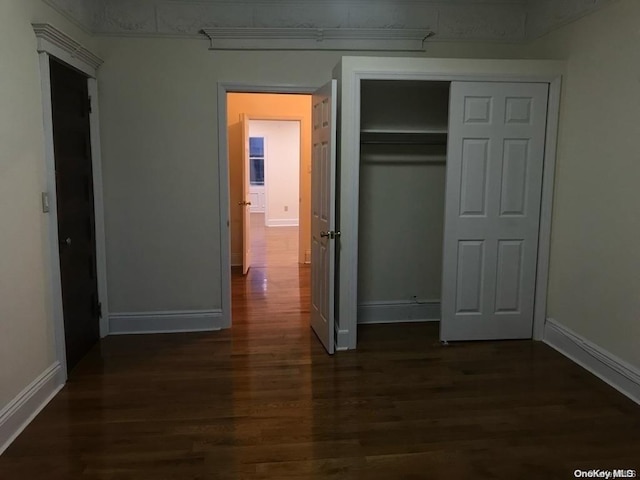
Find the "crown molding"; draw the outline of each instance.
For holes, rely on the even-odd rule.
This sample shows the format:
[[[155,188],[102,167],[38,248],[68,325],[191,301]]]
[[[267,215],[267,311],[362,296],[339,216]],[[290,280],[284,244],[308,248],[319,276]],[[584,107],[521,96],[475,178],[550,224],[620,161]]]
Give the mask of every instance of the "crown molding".
[[[87,34],[93,34],[93,18],[95,15],[93,10],[98,0],[85,0],[84,4],[82,0],[41,0],[47,5],[60,14]]]
[[[421,50],[411,32],[403,39],[397,34],[372,35],[370,30],[415,30],[420,33],[435,32],[439,41],[486,41],[519,42],[525,39],[525,4],[520,0],[451,0],[447,2],[428,0],[328,0],[322,2],[307,0],[239,0],[234,2],[215,0],[185,0],[181,1],[155,0],[96,0],[93,30],[95,34],[110,36],[175,37],[192,38],[204,29],[237,29],[251,35],[252,29],[303,29],[305,33],[297,40],[303,43],[297,47],[289,36],[276,42],[271,35],[268,48],[386,50]],[[254,48],[256,39],[222,38],[215,43],[220,48]],[[321,42],[315,42],[317,28],[323,30]],[[345,30],[349,41],[334,30]],[[363,30],[363,35],[353,34],[354,30]]]
[[[37,51],[42,52],[51,53],[56,51],[62,51],[72,59],[76,59],[94,69],[98,69],[103,63],[102,59],[90,51],[81,44],[52,25],[47,23],[34,23],[32,26],[37,39]]]
[[[203,28],[200,32],[210,39],[210,50],[244,50],[364,50],[387,51],[424,51],[424,41],[433,35],[433,31],[414,29],[376,29],[354,28],[250,28],[246,27],[226,28]]]
[[[541,37],[555,30],[578,20],[583,17],[593,13],[613,3],[618,0],[582,0],[578,1],[538,0],[534,1],[530,0],[527,6],[527,12],[526,31],[528,40],[533,40]]]

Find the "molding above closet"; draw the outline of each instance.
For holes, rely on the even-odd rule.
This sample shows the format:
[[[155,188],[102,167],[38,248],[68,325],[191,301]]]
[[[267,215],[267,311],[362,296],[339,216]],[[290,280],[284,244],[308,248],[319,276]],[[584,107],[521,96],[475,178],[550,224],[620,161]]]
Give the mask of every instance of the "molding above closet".
[[[429,30],[409,29],[369,28],[252,28],[240,27],[234,28],[225,27],[221,28],[208,28],[201,30],[210,40],[210,50],[240,49],[257,50],[329,50],[420,51],[424,50],[425,41],[435,33]]]

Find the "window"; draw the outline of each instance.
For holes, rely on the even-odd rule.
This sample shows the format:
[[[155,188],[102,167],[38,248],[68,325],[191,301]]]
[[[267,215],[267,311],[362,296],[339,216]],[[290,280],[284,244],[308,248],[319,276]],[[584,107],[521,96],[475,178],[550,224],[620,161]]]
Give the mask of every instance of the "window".
[[[264,137],[249,137],[249,152],[250,174],[250,185],[264,185]]]

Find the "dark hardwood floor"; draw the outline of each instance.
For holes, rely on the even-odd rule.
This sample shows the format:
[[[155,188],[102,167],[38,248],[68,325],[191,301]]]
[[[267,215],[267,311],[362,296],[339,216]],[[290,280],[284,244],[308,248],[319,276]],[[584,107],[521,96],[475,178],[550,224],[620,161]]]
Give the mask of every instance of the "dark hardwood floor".
[[[106,337],[79,365],[65,387],[0,458],[0,479],[347,479],[573,479],[575,469],[620,468],[640,470],[640,407],[545,345],[530,341],[462,343],[443,347],[438,342],[438,324],[379,325],[359,328],[359,350],[327,356],[308,326],[309,268],[296,265],[294,254],[292,263],[257,259],[247,278],[233,274],[233,328],[224,332]]]

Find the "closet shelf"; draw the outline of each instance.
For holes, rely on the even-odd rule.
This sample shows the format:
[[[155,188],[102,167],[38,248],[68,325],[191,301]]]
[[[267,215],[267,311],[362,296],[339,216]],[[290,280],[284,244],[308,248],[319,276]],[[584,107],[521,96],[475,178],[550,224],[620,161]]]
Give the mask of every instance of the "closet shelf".
[[[431,129],[411,130],[389,129],[365,129],[361,130],[360,139],[362,144],[394,144],[417,145],[446,145],[447,141],[447,128],[433,128]]]

